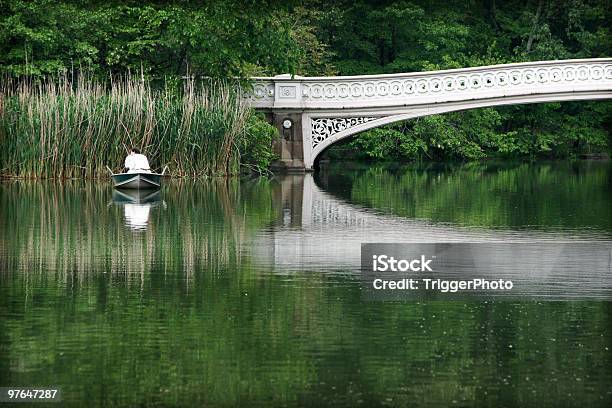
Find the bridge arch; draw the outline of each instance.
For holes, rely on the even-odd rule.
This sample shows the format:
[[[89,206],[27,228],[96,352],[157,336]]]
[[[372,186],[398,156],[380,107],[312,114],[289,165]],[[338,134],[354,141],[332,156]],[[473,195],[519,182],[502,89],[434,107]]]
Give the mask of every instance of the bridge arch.
[[[247,96],[250,105],[256,109],[270,113],[272,120],[281,131],[282,139],[275,144],[276,152],[289,170],[310,170],[318,156],[326,149],[337,142],[369,129],[408,119],[442,113],[494,106],[582,100],[612,99],[612,58],[542,61],[448,70],[400,74],[333,77],[294,77],[283,75],[270,78],[255,78],[252,92]]]
[[[305,115],[307,119],[302,123],[317,123],[317,121],[353,121],[357,124],[352,126],[340,125],[344,129],[336,132],[323,139],[312,148],[309,157],[306,153],[304,159],[307,168],[312,168],[317,159],[322,153],[333,145],[343,140],[354,136],[365,131],[386,125],[420,117],[481,108],[498,106],[584,100],[593,100],[610,98],[610,95],[606,96],[596,92],[594,93],[583,93],[579,95],[571,94],[539,95],[530,95],[518,98],[506,97],[472,101],[459,104],[446,104],[417,108],[408,108],[394,112],[381,115],[374,112],[364,112],[362,117],[353,112],[348,116],[333,116]],[[311,129],[303,129],[304,134],[311,132],[310,139],[314,130],[311,124]],[[327,124],[326,129],[334,129],[334,124]]]

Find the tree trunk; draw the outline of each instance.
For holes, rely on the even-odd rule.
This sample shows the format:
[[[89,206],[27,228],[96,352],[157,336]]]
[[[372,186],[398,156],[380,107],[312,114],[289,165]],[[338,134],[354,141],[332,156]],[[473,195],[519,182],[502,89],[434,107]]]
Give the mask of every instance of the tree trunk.
[[[500,28],[497,18],[496,0],[490,0],[489,4],[488,2],[488,7],[489,17],[491,21],[492,25],[495,30],[499,30]]]
[[[539,0],[537,10],[534,18],[533,23],[526,47],[526,51],[527,53],[531,52],[531,49],[536,32],[538,24],[542,10],[543,4],[543,0]]]

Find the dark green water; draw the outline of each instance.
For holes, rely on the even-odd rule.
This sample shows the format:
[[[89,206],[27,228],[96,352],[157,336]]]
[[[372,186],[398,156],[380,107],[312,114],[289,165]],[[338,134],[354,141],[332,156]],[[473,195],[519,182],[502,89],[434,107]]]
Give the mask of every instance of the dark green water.
[[[612,239],[612,168],[608,162],[586,162],[575,164],[565,163],[400,167],[335,165],[316,175],[279,177],[269,180],[222,180],[168,183],[157,197],[114,197],[111,186],[78,182],[7,182],[0,184],[0,386],[61,386],[64,406],[454,406],[511,406],[598,407],[612,404],[612,303],[599,297],[578,301],[485,301],[367,302],[360,299],[359,276],[359,242],[443,242],[447,241]]]

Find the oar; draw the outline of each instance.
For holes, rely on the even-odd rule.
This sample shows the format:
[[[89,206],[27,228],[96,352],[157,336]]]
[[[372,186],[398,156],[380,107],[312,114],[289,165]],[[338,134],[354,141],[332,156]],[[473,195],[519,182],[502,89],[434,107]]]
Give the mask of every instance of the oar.
[[[168,166],[166,165],[163,169],[161,175],[164,175],[166,170],[167,170]]]
[[[107,170],[110,172],[111,176],[114,175],[114,174],[111,168],[108,167],[108,165],[106,165]]]

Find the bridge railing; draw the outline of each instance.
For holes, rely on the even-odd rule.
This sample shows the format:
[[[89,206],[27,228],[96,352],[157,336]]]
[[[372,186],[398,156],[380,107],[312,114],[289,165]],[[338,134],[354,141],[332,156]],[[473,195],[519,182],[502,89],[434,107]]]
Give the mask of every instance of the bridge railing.
[[[253,78],[253,90],[248,96],[251,106],[262,109],[350,109],[406,106],[520,95],[581,92],[597,90],[612,91],[612,58],[554,61],[542,61],[424,72],[376,75],[324,77],[292,77],[287,74],[273,77]]]

